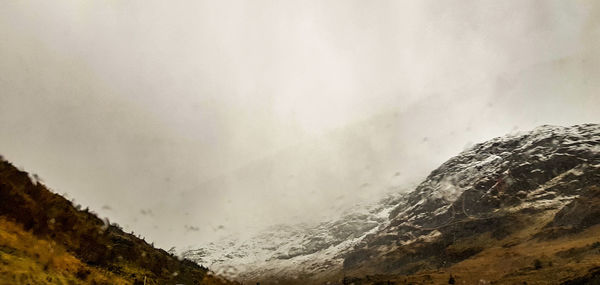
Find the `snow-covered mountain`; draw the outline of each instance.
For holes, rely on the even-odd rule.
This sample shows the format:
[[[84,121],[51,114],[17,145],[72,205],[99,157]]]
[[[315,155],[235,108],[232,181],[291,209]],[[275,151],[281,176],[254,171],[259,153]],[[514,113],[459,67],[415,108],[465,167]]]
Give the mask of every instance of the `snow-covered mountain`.
[[[208,244],[207,246],[197,249],[187,249],[182,253],[183,257],[193,260],[210,268],[218,274],[240,280],[257,280],[271,277],[278,278],[283,276],[291,278],[300,278],[307,275],[326,275],[342,268],[343,260],[343,254],[350,250],[367,235],[375,232],[387,224],[390,213],[397,205],[402,194],[391,194],[377,203],[369,205],[358,205],[344,214],[341,218],[328,221],[315,225],[302,224],[273,226],[261,233],[249,239],[241,240],[233,237]]]
[[[435,170],[413,191],[397,193],[372,205],[358,207],[340,219],[324,222],[316,226],[299,225],[274,227],[253,238],[245,240],[222,240],[198,249],[187,250],[183,255],[216,271],[239,280],[340,280],[367,274],[406,274],[449,267],[467,259],[508,238],[522,242],[515,234],[528,230],[532,232],[525,240],[548,238],[581,231],[600,222],[600,210],[590,205],[574,212],[573,205],[586,205],[597,194],[600,183],[600,124],[587,124],[569,127],[541,126],[530,132],[509,135],[478,144],[450,159]],[[539,224],[544,224],[537,228],[529,228]]]
[[[458,261],[462,258],[443,255],[435,251],[462,238],[489,232],[498,238],[502,238],[518,228],[519,216],[548,211],[557,211],[575,200],[600,181],[600,125],[589,124],[570,127],[542,126],[530,132],[501,137],[479,144],[449,160],[435,170],[412,192],[403,197],[390,215],[390,223],[383,229],[363,239],[350,254],[345,256],[344,265],[346,269],[371,267],[375,272],[413,272],[417,263],[430,258],[436,266]],[[432,251],[417,258],[405,252],[415,242],[422,252]],[[430,241],[428,250],[423,248],[425,243],[418,241]]]

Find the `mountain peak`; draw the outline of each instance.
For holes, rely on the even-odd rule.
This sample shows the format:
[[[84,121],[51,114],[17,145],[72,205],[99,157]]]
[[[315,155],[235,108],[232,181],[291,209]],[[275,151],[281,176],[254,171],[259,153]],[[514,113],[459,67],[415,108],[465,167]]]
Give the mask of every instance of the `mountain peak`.
[[[252,239],[241,241],[229,241],[225,244],[215,243],[203,249],[187,251],[184,255],[240,280],[257,281],[275,280],[286,283],[337,280],[343,275],[379,274],[392,276],[453,267],[487,250],[488,246],[504,243],[509,239],[516,239],[515,243],[521,243],[532,238],[540,239],[566,232],[585,231],[595,223],[592,217],[585,222],[575,219],[575,212],[589,218],[596,212],[568,210],[588,201],[581,197],[594,196],[600,183],[600,124],[585,124],[568,127],[544,125],[527,132],[514,133],[477,144],[450,159],[429,174],[426,179],[410,192],[400,192],[365,208],[356,207],[355,213],[314,226],[275,228]],[[523,231],[532,231],[527,238],[516,238]]]

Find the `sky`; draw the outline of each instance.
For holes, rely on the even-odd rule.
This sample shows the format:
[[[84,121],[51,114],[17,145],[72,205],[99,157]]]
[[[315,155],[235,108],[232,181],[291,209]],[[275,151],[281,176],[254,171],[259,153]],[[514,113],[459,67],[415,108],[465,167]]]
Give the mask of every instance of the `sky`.
[[[389,192],[408,191],[438,165],[473,144],[511,132],[528,130],[543,124],[568,125],[600,122],[600,5],[593,1],[241,1],[160,1],[156,0],[40,1],[1,1],[0,6],[0,155],[26,170],[39,175],[48,187],[164,248],[198,245],[231,234],[247,235],[276,223],[311,223],[331,218],[359,203],[373,202]]]

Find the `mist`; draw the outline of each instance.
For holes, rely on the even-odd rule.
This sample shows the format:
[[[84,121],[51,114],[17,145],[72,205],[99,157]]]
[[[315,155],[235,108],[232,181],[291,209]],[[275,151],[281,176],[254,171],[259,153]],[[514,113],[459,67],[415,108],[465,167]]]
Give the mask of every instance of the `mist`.
[[[476,142],[545,124],[567,125],[600,122],[600,68],[600,5],[592,1],[215,1],[2,1],[0,8],[0,155],[27,170],[38,174],[51,189],[70,198],[164,248],[197,244],[231,234],[248,234],[277,223],[312,223],[334,216],[356,204],[376,200],[389,192],[408,191],[441,163]]]

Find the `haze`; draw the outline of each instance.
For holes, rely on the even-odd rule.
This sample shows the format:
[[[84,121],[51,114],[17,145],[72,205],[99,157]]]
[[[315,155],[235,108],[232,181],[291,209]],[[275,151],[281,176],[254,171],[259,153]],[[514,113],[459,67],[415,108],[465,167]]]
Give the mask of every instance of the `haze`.
[[[49,187],[136,233],[164,248],[201,244],[228,234],[249,234],[275,223],[315,222],[334,216],[357,203],[373,201],[392,191],[407,191],[441,163],[473,143],[544,124],[567,125],[600,122],[600,52],[600,5],[593,1],[165,1],[56,1],[1,1],[0,10],[0,154],[26,170],[39,175]]]

